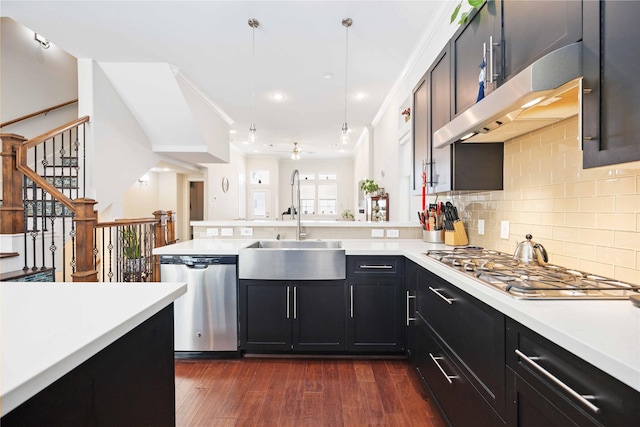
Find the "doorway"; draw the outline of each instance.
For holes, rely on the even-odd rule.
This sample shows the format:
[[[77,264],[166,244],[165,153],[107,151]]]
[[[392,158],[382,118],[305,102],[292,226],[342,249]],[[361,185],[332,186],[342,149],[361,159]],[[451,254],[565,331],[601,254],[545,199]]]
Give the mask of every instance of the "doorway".
[[[189,221],[202,221],[204,218],[204,182],[200,181],[190,181],[189,186]],[[190,226],[190,238],[193,239],[193,228],[194,227]]]

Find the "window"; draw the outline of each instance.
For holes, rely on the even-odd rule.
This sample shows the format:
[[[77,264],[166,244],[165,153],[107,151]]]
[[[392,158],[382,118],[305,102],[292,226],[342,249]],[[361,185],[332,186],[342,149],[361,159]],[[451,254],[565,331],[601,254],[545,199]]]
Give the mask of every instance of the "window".
[[[337,174],[333,173],[321,173],[315,174],[309,173],[301,174],[300,193],[301,214],[306,215],[337,216]]]
[[[318,214],[323,215],[336,215],[337,191],[337,184],[333,183],[334,184],[318,184]]]

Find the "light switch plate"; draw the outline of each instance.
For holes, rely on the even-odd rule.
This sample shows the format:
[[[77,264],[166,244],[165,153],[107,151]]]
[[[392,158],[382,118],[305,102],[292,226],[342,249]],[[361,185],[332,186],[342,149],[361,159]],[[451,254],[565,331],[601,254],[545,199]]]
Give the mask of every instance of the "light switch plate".
[[[371,237],[384,237],[384,229],[371,229]]]
[[[209,237],[213,237],[218,236],[218,229],[217,227],[215,228],[207,228],[206,233],[207,236]]]
[[[509,240],[510,230],[510,222],[508,221],[501,221],[500,226],[500,238]]]
[[[386,236],[389,238],[398,238],[399,236],[399,230],[397,229],[387,229],[386,232]]]
[[[253,228],[249,227],[242,227],[241,229],[240,227],[240,232],[241,236],[253,236]]]
[[[478,234],[480,235],[484,235],[485,233],[485,223],[483,219],[479,219],[478,222]]]
[[[233,228],[221,228],[221,236],[225,236],[228,237],[233,236]]]

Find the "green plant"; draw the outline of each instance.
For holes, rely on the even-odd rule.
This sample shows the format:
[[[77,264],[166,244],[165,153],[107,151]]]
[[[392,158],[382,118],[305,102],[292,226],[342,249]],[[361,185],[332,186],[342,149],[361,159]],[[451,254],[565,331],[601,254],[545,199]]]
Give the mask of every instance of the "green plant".
[[[347,220],[353,220],[355,219],[353,213],[350,211],[352,210],[344,210],[340,215],[342,219]]]
[[[130,259],[137,259],[141,258],[141,245],[139,237],[137,230],[134,226],[125,226],[120,232],[122,237],[123,245],[123,254],[125,258]]]
[[[373,194],[377,192],[379,188],[379,185],[373,180],[369,179],[365,179],[361,184],[361,190],[365,192],[367,194]]]
[[[459,14],[464,1],[466,1],[472,8],[462,13],[457,23],[460,25],[465,24],[469,16],[473,11],[481,6],[484,2],[484,0],[461,0],[454,10],[451,16],[450,23],[452,23],[455,21]]]

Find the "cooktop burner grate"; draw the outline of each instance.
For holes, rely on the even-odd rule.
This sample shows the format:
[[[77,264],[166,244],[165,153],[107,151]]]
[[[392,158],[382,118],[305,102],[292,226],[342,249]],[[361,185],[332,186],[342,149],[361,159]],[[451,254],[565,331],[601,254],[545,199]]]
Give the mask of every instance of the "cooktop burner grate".
[[[528,299],[628,299],[630,295],[640,295],[640,286],[551,264],[542,266],[535,264],[526,264],[514,259],[511,255],[501,252],[474,247],[466,247],[449,250],[433,250],[423,254],[455,269],[465,273],[481,282],[517,298]]]

